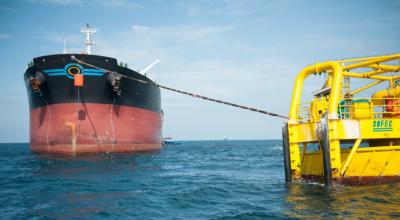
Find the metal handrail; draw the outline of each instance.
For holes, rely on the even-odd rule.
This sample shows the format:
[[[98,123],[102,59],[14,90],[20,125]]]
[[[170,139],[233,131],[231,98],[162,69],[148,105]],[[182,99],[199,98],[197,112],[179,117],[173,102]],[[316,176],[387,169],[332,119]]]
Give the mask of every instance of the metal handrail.
[[[395,98],[347,98],[341,99],[338,105],[338,114],[340,119],[349,119],[372,118],[395,117],[400,117],[400,96]],[[310,105],[311,107],[311,102],[305,102],[298,105],[297,111],[298,119],[303,122],[315,122],[315,118],[313,121]],[[357,106],[357,103],[364,103],[369,104],[364,106]],[[327,112],[329,108],[325,108],[323,113]],[[383,103],[381,104],[373,104],[375,103]]]

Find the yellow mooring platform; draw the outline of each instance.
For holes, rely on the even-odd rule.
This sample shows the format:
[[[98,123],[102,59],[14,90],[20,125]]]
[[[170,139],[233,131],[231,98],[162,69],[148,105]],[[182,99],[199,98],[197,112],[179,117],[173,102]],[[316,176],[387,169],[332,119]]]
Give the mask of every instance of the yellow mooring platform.
[[[324,62],[308,66],[301,71],[295,81],[290,109],[289,120],[283,127],[283,144],[286,181],[305,179],[323,180],[326,185],[330,185],[334,182],[350,184],[370,184],[383,183],[400,180],[400,54]],[[321,75],[323,72],[327,77],[321,90],[314,92],[312,101],[307,103],[301,103],[302,92],[305,79],[311,75]],[[361,87],[354,89],[351,85],[351,81]],[[387,83],[386,89],[382,90],[382,83]]]

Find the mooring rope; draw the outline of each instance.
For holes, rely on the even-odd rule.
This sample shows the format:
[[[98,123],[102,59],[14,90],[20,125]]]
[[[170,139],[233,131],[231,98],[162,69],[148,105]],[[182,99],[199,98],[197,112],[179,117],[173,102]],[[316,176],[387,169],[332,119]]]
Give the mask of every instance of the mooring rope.
[[[161,85],[157,84],[158,87],[175,92],[187,95],[205,100],[227,105],[240,108],[243,109],[260,113],[268,115],[275,117],[279,117],[281,118],[288,119],[287,117],[274,113],[263,110],[258,109],[251,107],[246,106],[232,103],[220,100],[207,97],[192,93],[179,90],[171,88]]]
[[[263,110],[258,109],[253,107],[250,107],[220,100],[211,98],[193,93],[188,92],[176,89],[175,89],[165,86],[149,81],[147,81],[127,76],[123,75],[119,73],[102,68],[85,62],[76,58],[75,56],[71,56],[71,59],[74,60],[79,63],[97,69],[105,71],[105,72],[117,74],[119,76],[132,80],[142,83],[147,84],[161,88],[167,90],[201,99],[226,105],[243,109],[275,117],[279,117],[284,119],[288,119],[288,117],[275,113]]]

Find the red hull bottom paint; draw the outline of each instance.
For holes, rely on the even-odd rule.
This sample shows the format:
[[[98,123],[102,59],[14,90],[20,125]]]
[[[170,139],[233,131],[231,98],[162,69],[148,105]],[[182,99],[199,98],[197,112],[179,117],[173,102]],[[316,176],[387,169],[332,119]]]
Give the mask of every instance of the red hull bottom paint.
[[[374,176],[349,176],[351,177],[346,177],[339,179],[333,179],[334,184],[335,183],[349,185],[370,185],[383,184],[395,182],[400,182],[400,176],[382,176],[378,177]],[[302,175],[302,178],[309,180],[315,180],[313,181],[323,182],[324,178],[323,176],[311,175]]]
[[[83,103],[69,103],[67,104],[57,104],[46,106],[32,110],[30,114],[30,145],[32,151],[41,153],[62,154],[67,154],[71,155],[87,153],[133,152],[140,152],[156,150],[160,149],[162,145],[161,122],[161,117],[159,113],[134,107],[105,104]]]

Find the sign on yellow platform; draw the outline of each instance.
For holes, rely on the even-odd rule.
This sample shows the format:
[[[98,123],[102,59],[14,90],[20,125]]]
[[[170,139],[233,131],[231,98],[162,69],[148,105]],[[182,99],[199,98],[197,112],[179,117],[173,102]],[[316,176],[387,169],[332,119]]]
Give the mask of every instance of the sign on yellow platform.
[[[372,124],[373,132],[389,132],[393,131],[392,122],[392,120],[382,119],[384,120],[373,120]]]

